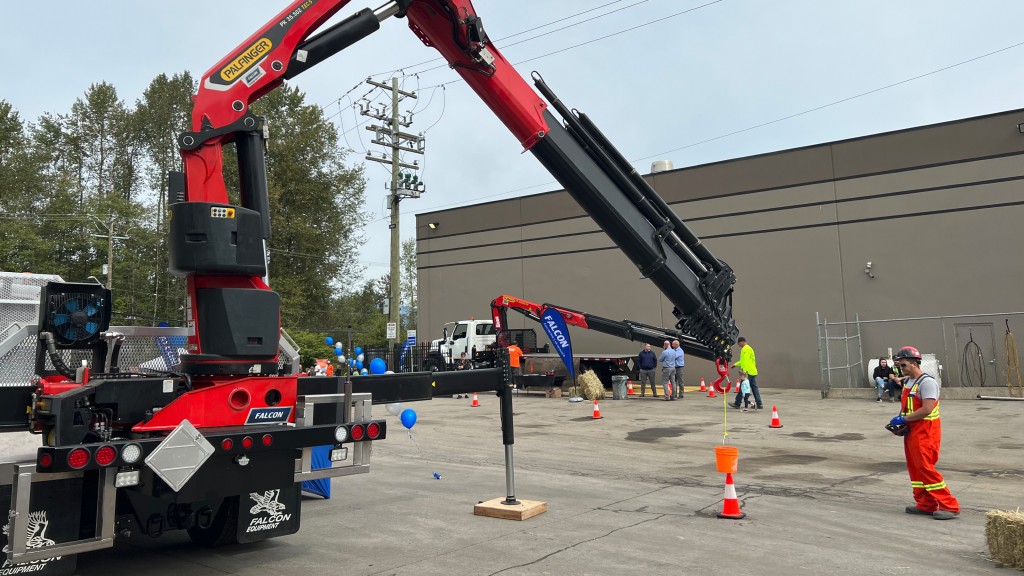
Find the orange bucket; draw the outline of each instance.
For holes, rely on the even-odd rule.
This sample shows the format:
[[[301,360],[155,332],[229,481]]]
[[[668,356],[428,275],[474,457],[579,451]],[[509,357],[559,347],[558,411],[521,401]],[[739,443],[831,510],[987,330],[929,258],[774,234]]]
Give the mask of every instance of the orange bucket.
[[[723,473],[736,473],[738,461],[738,448],[731,446],[715,446],[716,467],[718,472]]]

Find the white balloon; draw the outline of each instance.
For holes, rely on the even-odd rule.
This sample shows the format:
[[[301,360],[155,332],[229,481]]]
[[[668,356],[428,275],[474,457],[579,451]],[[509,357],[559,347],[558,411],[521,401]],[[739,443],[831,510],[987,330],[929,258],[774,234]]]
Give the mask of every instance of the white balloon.
[[[365,358],[363,353],[360,353],[356,358],[357,362],[364,362]]]
[[[385,374],[393,374],[396,372],[389,370],[388,370],[383,373]]]
[[[401,403],[389,403],[385,405],[387,412],[395,416],[399,416],[402,411],[402,407]]]
[[[345,356],[343,355],[339,355],[338,358],[339,362],[341,362],[343,363],[347,361]]]

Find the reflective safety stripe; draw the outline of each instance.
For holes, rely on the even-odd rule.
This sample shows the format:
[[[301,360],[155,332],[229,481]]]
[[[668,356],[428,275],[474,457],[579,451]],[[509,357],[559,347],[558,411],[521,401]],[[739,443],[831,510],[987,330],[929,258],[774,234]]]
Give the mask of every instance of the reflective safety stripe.
[[[915,411],[914,404],[914,400],[920,383],[920,379],[914,382],[914,384],[909,391],[907,399],[907,409],[903,414],[908,415]],[[940,416],[940,406],[939,408],[940,401],[937,399],[933,409],[928,416],[924,417],[923,420],[937,420]]]
[[[911,484],[913,488],[922,488],[924,487],[924,483],[920,481],[911,481]]]
[[[946,488],[946,483],[943,481],[938,483],[925,485],[923,486],[926,491],[931,491],[938,490]]]

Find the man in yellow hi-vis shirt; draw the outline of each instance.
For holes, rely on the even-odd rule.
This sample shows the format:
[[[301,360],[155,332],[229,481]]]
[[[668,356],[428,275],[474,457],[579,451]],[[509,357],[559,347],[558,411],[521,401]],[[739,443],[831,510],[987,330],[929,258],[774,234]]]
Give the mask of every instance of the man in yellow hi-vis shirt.
[[[757,409],[764,409],[756,381],[757,371],[755,354],[753,348],[747,343],[746,338],[742,336],[738,338],[737,343],[740,348],[740,355],[739,359],[733,366],[738,367],[747,374],[750,385],[750,388],[755,400]],[[733,404],[734,408],[739,409],[742,396],[737,388],[737,395]]]

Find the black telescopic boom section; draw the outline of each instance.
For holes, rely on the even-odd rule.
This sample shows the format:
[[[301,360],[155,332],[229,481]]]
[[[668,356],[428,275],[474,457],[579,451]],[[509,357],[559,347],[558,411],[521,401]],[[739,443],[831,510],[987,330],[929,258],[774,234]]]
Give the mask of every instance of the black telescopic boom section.
[[[700,279],[687,263],[674,251],[665,251],[655,238],[656,228],[634,203],[626,196],[550,113],[545,111],[545,119],[549,127],[549,133],[535,145],[530,150],[600,227],[627,256],[661,291],[683,314],[692,315],[708,309],[700,288]],[[697,335],[701,341],[710,344],[715,334]]]
[[[577,116],[587,132],[611,158],[621,170],[625,172],[647,200],[651,202],[667,217],[682,240],[693,253],[706,264],[711,266],[716,272],[720,272],[723,268],[721,263],[689,228],[664,201],[610,142],[590,119],[584,113],[578,112]]]
[[[271,236],[268,189],[263,135],[261,129],[237,133],[235,139],[239,170],[240,194],[242,205],[259,213],[262,225],[262,238],[269,241]]]
[[[680,344],[686,353],[701,358],[714,361],[719,355],[693,337],[663,328],[651,326],[626,320],[618,321],[585,314],[588,329],[634,341],[645,343],[660,347],[664,341],[680,340]]]
[[[564,128],[550,111],[543,112],[550,131],[530,150],[600,227],[639,269],[644,277],[649,278],[675,307],[674,313],[679,320],[677,328],[718,354],[723,354],[735,338],[730,309],[726,311],[702,283],[711,271],[672,232],[673,227],[666,215],[644,196],[587,131],[586,127],[559,100],[535,73],[534,79],[538,89],[565,119],[568,129]],[[719,262],[712,257],[709,265]]]
[[[367,8],[361,10],[321,33],[300,44],[288,65],[284,78],[290,79],[359,41],[379,29],[380,23],[377,15],[372,9]]]
[[[678,238],[671,234],[670,220],[645,198],[644,194],[630,181],[628,175],[619,168],[605,152],[597,141],[593,139],[586,129],[565,105],[560,100],[536,73],[534,77],[536,86],[563,118],[568,126],[570,133],[601,168],[604,173],[614,181],[616,185],[639,209],[649,222],[659,224],[653,233],[666,240],[665,244],[669,246],[699,275],[707,270],[696,255],[686,248]]]

